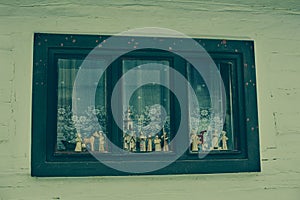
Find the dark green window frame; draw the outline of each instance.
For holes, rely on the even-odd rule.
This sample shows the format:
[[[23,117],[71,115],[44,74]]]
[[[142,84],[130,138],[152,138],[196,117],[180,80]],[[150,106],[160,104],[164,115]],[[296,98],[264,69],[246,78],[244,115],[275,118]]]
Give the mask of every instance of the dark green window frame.
[[[34,39],[33,77],[32,119],[32,148],[31,172],[32,176],[82,176],[105,175],[129,175],[129,173],[121,172],[106,166],[98,161],[88,153],[80,154],[64,154],[56,151],[57,117],[57,61],[62,58],[71,59],[82,59],[98,44],[110,36],[55,34],[35,33]],[[179,159],[163,169],[145,174],[177,174],[247,172],[260,171],[260,164],[256,84],[254,50],[254,41],[205,39],[194,39],[205,48],[217,65],[224,69],[228,67],[231,75],[230,80],[232,92],[232,108],[234,140],[236,149],[231,151],[222,152],[218,151],[212,151],[203,159],[199,159],[196,154],[191,153],[188,149]],[[114,85],[122,74],[120,67],[122,58],[131,59],[140,59],[169,60],[172,66],[187,78],[188,63],[182,58],[171,53],[153,49],[130,52],[112,63],[106,74],[108,80],[106,85],[107,95],[106,101],[110,101],[111,92]],[[107,137],[121,146],[119,139],[121,133],[111,116],[111,111],[107,108],[108,129],[110,133]],[[180,121],[177,115],[179,109],[176,103],[176,99],[171,95],[170,117],[171,121],[170,127],[175,130]]]

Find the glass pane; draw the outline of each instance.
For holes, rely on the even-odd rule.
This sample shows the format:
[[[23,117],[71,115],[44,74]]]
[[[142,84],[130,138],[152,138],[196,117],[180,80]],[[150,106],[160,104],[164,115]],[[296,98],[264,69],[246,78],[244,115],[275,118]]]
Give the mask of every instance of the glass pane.
[[[104,137],[106,132],[106,87],[105,74],[100,80],[95,78],[95,74],[103,73],[103,69],[101,72],[101,66],[104,66],[105,61],[98,60],[88,64],[82,70],[81,67],[83,60],[77,59],[58,59],[58,74],[57,81],[58,79],[57,96],[57,151],[68,151],[72,152],[76,151],[81,152],[89,148],[96,151],[100,149],[99,142],[100,138],[98,132],[102,131]],[[73,90],[75,80],[78,75],[79,68],[84,75],[82,81],[77,86],[76,90]],[[92,94],[94,91],[95,98],[84,98],[84,97]],[[75,108],[78,113],[72,113]],[[72,102],[72,96],[74,97]]]
[[[226,94],[226,110],[225,121],[223,124],[222,121],[223,121],[221,116],[215,116],[212,110],[211,105],[211,99],[212,95],[217,95],[221,93],[215,92],[209,93],[207,86],[203,78],[191,65],[188,65],[187,71],[188,75],[188,79],[197,97],[199,105],[199,110],[194,110],[190,108],[190,124],[192,132],[190,134],[190,138],[191,142],[190,151],[191,153],[195,153],[209,151],[218,151],[235,150],[236,148],[234,145],[233,123],[232,106],[232,83],[231,85],[232,77],[231,78],[232,70],[232,65],[226,64],[216,64],[221,74],[224,83]],[[217,128],[211,126],[219,126],[224,127],[222,131],[218,133]],[[210,83],[213,89],[215,84],[219,84],[216,82]],[[220,88],[216,86],[215,88]]]
[[[169,151],[170,129],[170,94],[168,88],[161,85],[162,83],[168,86],[169,82],[169,61],[147,60],[133,60],[129,59],[122,61],[122,70],[123,74],[129,73],[133,76],[125,76],[122,85],[122,101],[124,117],[123,118],[123,149],[128,151],[137,152],[166,151]],[[151,83],[141,85],[146,80],[156,80]],[[129,100],[129,108],[128,105],[128,101],[126,104],[126,99]],[[161,119],[166,119],[166,121],[161,121]],[[151,67],[150,67],[146,64],[151,64]]]

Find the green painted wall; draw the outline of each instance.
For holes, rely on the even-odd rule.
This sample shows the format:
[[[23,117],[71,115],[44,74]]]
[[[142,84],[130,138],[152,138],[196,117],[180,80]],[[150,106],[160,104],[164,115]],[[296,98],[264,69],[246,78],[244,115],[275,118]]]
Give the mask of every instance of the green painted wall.
[[[300,81],[300,0],[279,1],[275,0],[258,1],[227,0],[201,1],[192,0],[170,1],[162,0],[142,1],[126,0],[117,2],[106,0],[100,2],[89,0],[82,2],[73,0],[35,1],[31,0],[23,1],[0,1],[0,142],[0,199],[142,199],[282,199],[300,199],[300,154],[299,150],[300,134]],[[184,33],[189,36],[228,39],[250,38],[255,40],[255,48],[257,68],[257,77],[262,167],[262,173],[221,174],[211,175],[154,176],[142,177],[96,177],[74,178],[34,178],[30,176],[31,106],[31,96],[33,32],[100,34],[112,34],[133,28],[145,26],[170,28]]]

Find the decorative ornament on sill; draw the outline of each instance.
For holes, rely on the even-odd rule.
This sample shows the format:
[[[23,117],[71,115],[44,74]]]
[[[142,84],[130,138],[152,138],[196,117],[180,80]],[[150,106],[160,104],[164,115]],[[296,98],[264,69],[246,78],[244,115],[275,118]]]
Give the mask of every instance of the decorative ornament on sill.
[[[106,144],[105,137],[103,131],[99,131],[99,152],[103,153],[108,151],[105,150],[105,142]]]
[[[227,143],[228,137],[226,135],[226,131],[222,131],[221,134],[222,134],[221,137],[222,146],[222,150],[228,150]]]
[[[205,130],[200,132],[198,135],[197,132],[195,129],[193,129],[191,134],[190,135],[190,141],[191,145],[190,150],[192,152],[199,152],[213,150],[228,150],[227,142],[229,138],[226,135],[226,131],[222,130],[220,135],[217,130],[211,130],[212,133],[210,138],[208,134],[207,135],[208,131]],[[220,143],[221,145],[221,146],[219,145]]]
[[[196,131],[197,130],[193,129],[190,137],[191,143],[191,151],[194,152],[198,152],[199,148],[200,141],[200,137],[198,137],[197,133],[196,135]]]
[[[74,151],[76,144],[76,139],[78,137],[77,133],[80,133],[82,139],[82,143],[88,146],[90,150],[95,150],[95,143],[99,144],[95,140],[98,136],[93,134],[99,129],[99,123],[102,132],[104,133],[106,130],[106,112],[104,106],[97,106],[96,108],[91,106],[87,108],[84,114],[80,115],[74,115],[70,106],[60,106],[57,111],[57,149],[61,151],[62,150]],[[94,142],[92,140],[94,139]]]
[[[123,149],[130,152],[153,152],[153,146],[155,151],[160,151],[169,152],[169,136],[168,131],[165,131],[170,129],[169,124],[169,116],[167,119],[162,130],[159,130],[160,124],[160,113],[161,115],[160,107],[156,106],[145,106],[145,109],[138,113],[133,109],[135,108],[131,106],[124,112],[123,119]],[[159,132],[154,138],[153,137],[154,133],[156,133]]]
[[[143,134],[145,133],[141,132],[140,137],[140,151],[142,152],[146,152],[146,143],[147,137]]]
[[[168,152],[169,150],[169,144],[168,143],[169,137],[168,137],[166,132],[164,128],[163,129],[163,136],[162,134],[161,138],[163,142],[163,151]]]
[[[81,134],[79,133],[77,133],[77,136],[75,140],[76,142],[76,146],[74,150],[76,152],[82,152],[82,141]]]
[[[80,133],[77,133],[76,140],[75,138],[76,145],[74,151],[77,152],[82,152],[87,150],[87,148],[91,151],[98,151],[102,153],[106,153],[107,151],[105,146],[106,142],[106,137],[102,130],[98,132],[96,131],[93,135],[88,138],[82,138]],[[98,149],[96,150],[95,146],[98,146]],[[98,140],[98,144],[97,142]]]
[[[161,151],[161,140],[157,134],[154,139],[155,151],[159,151],[157,152]]]

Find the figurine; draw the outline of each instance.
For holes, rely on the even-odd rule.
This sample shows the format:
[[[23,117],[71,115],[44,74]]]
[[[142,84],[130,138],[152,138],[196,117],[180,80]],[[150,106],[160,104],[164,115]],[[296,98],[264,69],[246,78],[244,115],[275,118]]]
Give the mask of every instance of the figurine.
[[[222,150],[228,150],[227,143],[228,137],[226,135],[226,131],[222,131],[221,133],[222,133],[221,139],[222,143]]]
[[[90,150],[93,151],[94,151],[94,146],[95,138],[94,134],[95,136],[95,132],[90,138],[84,138],[83,142],[85,145],[89,144],[90,146]]]
[[[82,144],[82,151],[85,152],[87,151],[86,146],[83,142]]]
[[[81,152],[82,150],[82,140],[80,132],[79,134],[78,132],[75,140],[76,142],[76,146],[74,151],[77,152]]]
[[[204,134],[208,132],[205,130],[203,131],[201,131],[198,136],[199,138],[199,146],[198,144],[199,151],[201,151],[206,150],[205,146],[207,145],[204,140]]]
[[[152,152],[152,136],[150,135],[148,135],[147,142],[147,150],[148,152]]]
[[[211,149],[214,150],[218,150],[219,148],[219,135],[217,130],[215,130],[212,135],[212,145]]]
[[[169,139],[167,135],[167,134],[163,128],[163,136],[162,134],[161,138],[163,141],[163,151],[167,152],[168,151],[169,151],[168,139]]]
[[[101,153],[105,152],[105,147],[104,149],[105,142],[105,138],[103,134],[103,131],[99,131],[99,152],[103,152]]]
[[[125,150],[129,150],[130,136],[126,133],[125,132],[123,139],[123,149]]]
[[[157,136],[159,135],[156,135],[154,140],[155,150],[156,151],[161,151],[161,139]]]
[[[192,148],[192,152],[198,152],[199,139],[196,133],[196,130],[194,129],[193,128],[191,136]]]
[[[147,138],[143,133],[142,131],[140,134],[140,150],[141,152],[145,152],[146,150],[146,140]]]
[[[132,135],[130,138],[129,143],[129,150],[132,152],[136,151],[136,136],[134,131],[133,130]]]

